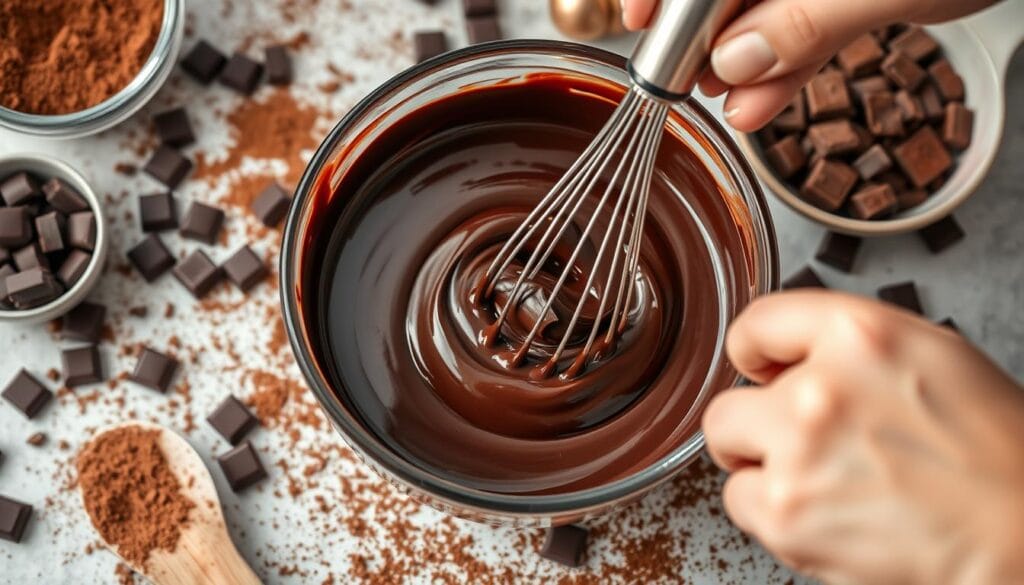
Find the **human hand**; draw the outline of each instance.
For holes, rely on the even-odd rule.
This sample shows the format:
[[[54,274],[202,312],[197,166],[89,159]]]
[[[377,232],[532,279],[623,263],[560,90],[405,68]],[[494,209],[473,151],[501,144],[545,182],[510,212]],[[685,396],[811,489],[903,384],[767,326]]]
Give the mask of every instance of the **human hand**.
[[[792,568],[830,583],[925,584],[1024,583],[1024,441],[1024,390],[958,334],[893,307],[837,292],[797,291],[758,299],[734,321],[727,337],[727,352],[736,368],[761,388],[742,387],[720,393],[709,405],[703,422],[709,452],[718,465],[731,472],[722,492],[726,511],[738,527],[758,538],[767,549]]]
[[[724,110],[727,121],[738,130],[749,132],[760,128],[782,110],[803,85],[840,49],[861,35],[886,25],[898,22],[923,23],[941,22],[969,14],[992,4],[996,0],[762,0],[742,13],[717,37],[711,57],[711,66],[699,82],[703,94],[713,97],[728,92]],[[624,0],[624,25],[631,30],[645,28],[659,0]]]

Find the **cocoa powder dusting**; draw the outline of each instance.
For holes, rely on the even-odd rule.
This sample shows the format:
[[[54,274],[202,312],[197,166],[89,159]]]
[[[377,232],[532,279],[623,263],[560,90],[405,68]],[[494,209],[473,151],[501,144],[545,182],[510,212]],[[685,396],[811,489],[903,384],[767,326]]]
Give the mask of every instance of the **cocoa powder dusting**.
[[[137,566],[144,566],[151,552],[158,550],[173,551],[195,504],[181,493],[181,486],[169,466],[159,445],[160,431],[131,426],[107,432],[87,444],[77,458],[78,480],[87,512],[102,538],[112,546],[116,546],[121,557]]]
[[[159,35],[163,16],[163,0],[77,0],[73,2],[46,0],[0,0],[0,105],[21,112],[48,115],[65,114],[82,110],[104,101],[128,85],[145,64]]]

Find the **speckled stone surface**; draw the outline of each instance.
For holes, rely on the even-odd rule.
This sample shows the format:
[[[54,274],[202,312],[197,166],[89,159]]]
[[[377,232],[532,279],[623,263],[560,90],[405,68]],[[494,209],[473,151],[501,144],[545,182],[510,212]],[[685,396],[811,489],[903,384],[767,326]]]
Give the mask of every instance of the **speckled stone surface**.
[[[118,583],[116,557],[93,545],[97,540],[73,488],[72,456],[95,428],[130,418],[157,421],[184,433],[213,472],[235,543],[266,583],[572,582],[803,583],[729,525],[717,495],[723,478],[704,460],[638,504],[591,523],[591,545],[583,569],[570,571],[537,556],[543,532],[499,529],[448,518],[395,492],[354,457],[318,412],[281,337],[275,277],[246,296],[225,285],[198,303],[168,275],[151,286],[123,267],[125,251],[140,239],[136,195],[158,191],[158,185],[140,174],[129,177],[113,171],[118,163],[142,164],[152,147],[148,122],[150,115],[181,104],[188,108],[200,143],[184,152],[222,158],[234,140],[223,117],[244,100],[222,87],[201,88],[178,71],[153,102],[126,124],[101,135],[67,142],[49,142],[0,131],[0,156],[20,152],[50,152],[82,170],[105,199],[114,241],[106,276],[91,298],[111,309],[100,353],[113,382],[64,391],[31,422],[5,403],[0,405],[0,493],[34,505],[36,512],[21,544],[0,541],[0,583]],[[968,237],[942,255],[932,256],[913,235],[866,242],[852,276],[814,264],[828,285],[870,295],[882,284],[914,278],[930,318],[952,317],[965,334],[1020,380],[1024,374],[1024,167],[1024,114],[1010,110],[1000,155],[982,189],[956,213]],[[384,3],[371,0],[289,0],[280,2],[189,2],[187,49],[201,36],[229,52],[241,46],[260,58],[263,46],[309,31],[309,43],[294,53],[297,81],[290,94],[316,110],[313,146],[337,118],[376,85],[412,63],[411,31],[445,27],[453,47],[465,44],[458,1],[443,0],[434,8],[409,0]],[[263,405],[265,425],[249,434],[270,472],[270,478],[242,494],[231,493],[213,459],[230,448],[203,420],[228,393]],[[224,205],[227,215],[225,240],[212,247],[165,234],[169,247],[178,257],[200,248],[220,263],[245,242],[273,264],[280,232],[261,228],[247,210],[231,203],[236,181],[190,180],[176,191],[180,210],[190,200]],[[61,385],[45,375],[60,364],[59,348],[75,344],[55,341],[46,327],[0,325],[0,386],[25,366],[54,391]],[[810,261],[822,231],[773,200],[772,205],[785,276]],[[122,379],[134,364],[137,345],[177,354],[184,363],[165,396]],[[533,0],[505,0],[501,23],[509,37],[557,37],[546,16],[546,3]],[[280,160],[245,160],[240,173],[281,176],[299,172]],[[1016,58],[1009,72],[1008,103],[1024,104],[1024,59]],[[26,438],[41,430],[51,438],[42,448],[26,445]],[[622,38],[605,46],[625,53],[632,42]],[[146,317],[132,316],[130,308],[146,306]]]

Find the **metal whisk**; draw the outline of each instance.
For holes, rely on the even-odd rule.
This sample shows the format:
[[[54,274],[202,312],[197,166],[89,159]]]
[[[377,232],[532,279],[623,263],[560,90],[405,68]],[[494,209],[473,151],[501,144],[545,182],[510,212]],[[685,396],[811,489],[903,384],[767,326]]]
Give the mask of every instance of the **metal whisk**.
[[[603,287],[596,289],[596,315],[582,350],[562,375],[571,378],[580,373],[589,361],[612,352],[617,336],[627,327],[634,286],[638,273],[641,241],[655,159],[671,104],[685,100],[705,67],[713,38],[740,7],[742,0],[662,0],[650,27],[639,40],[627,64],[633,86],[591,143],[502,246],[486,272],[480,294],[490,299],[500,276],[529,245],[529,254],[494,323],[483,332],[484,343],[493,343],[510,312],[525,293],[524,284],[535,279],[575,221],[588,196],[597,195],[597,209],[589,216],[540,313],[548,314],[569,278],[598,221],[599,211],[613,205],[607,228],[596,250],[592,266],[565,331],[552,355],[532,372],[535,378],[553,375],[588,301],[600,268],[609,263]],[[514,367],[523,361],[546,321],[539,317],[510,360]],[[597,337],[605,323],[602,340]],[[614,296],[609,314],[604,315]]]

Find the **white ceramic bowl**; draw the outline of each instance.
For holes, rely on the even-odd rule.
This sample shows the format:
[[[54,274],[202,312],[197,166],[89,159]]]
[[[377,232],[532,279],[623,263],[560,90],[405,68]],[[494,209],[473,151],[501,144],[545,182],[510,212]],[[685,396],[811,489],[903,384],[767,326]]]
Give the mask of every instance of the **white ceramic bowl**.
[[[24,310],[14,309],[8,310],[0,309],[0,323],[39,323],[60,317],[83,301],[99,280],[103,270],[109,246],[109,236],[100,201],[97,195],[82,175],[65,163],[50,156],[38,154],[22,154],[0,158],[0,179],[21,170],[28,171],[42,178],[59,177],[73,187],[85,198],[96,218],[96,242],[91,260],[84,273],[72,287],[58,298],[44,305]]]
[[[1007,2],[969,19],[926,27],[941,45],[945,55],[964,80],[966,91],[966,105],[975,112],[971,145],[956,158],[956,168],[948,181],[922,204],[884,220],[861,220],[837,215],[823,210],[807,202],[793,189],[777,177],[765,160],[756,136],[737,132],[737,141],[759,177],[773,194],[795,211],[833,231],[860,236],[882,236],[914,231],[929,225],[948,215],[971,196],[982,182],[997,154],[1004,126],[1005,108],[1005,73],[1009,59],[1024,34],[1024,2]]]

